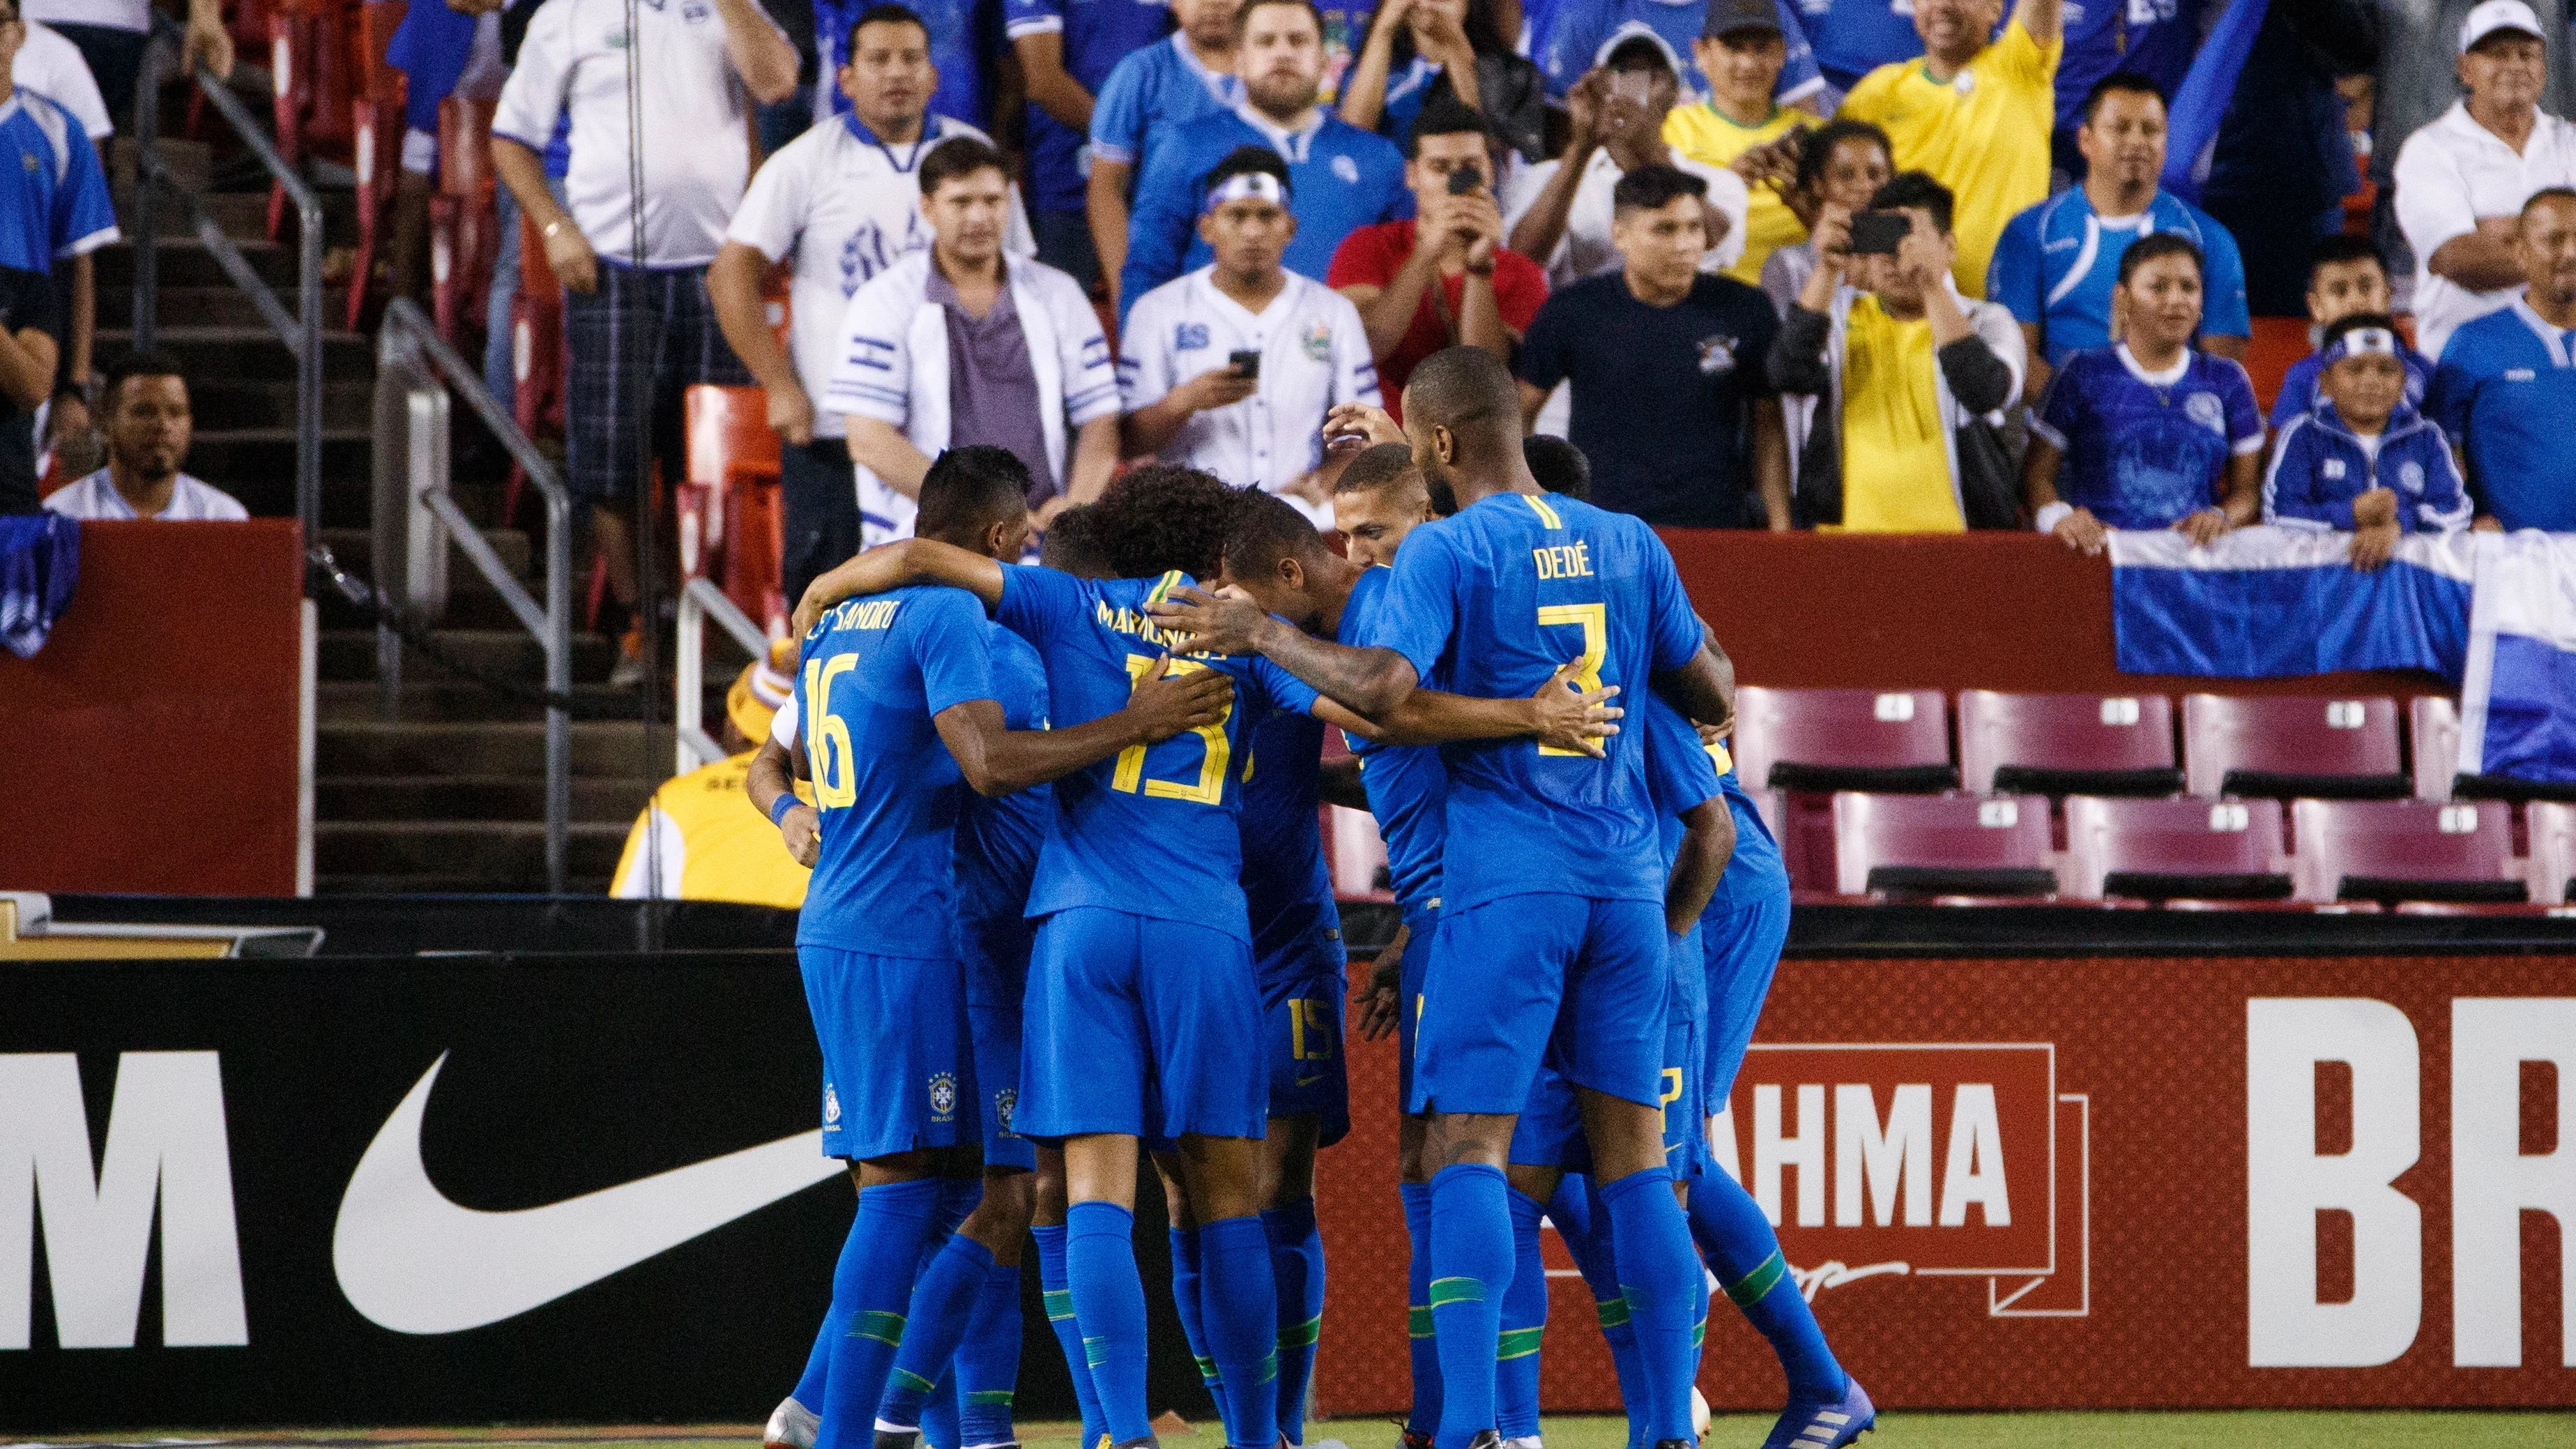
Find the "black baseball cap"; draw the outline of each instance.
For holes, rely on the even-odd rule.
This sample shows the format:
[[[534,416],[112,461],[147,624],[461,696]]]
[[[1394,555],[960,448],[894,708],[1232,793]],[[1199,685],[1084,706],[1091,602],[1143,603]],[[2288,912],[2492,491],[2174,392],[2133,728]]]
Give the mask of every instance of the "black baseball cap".
[[[1785,34],[1774,0],[1709,0],[1701,32],[1702,39],[1713,39],[1741,31],[1758,30],[1779,34]]]

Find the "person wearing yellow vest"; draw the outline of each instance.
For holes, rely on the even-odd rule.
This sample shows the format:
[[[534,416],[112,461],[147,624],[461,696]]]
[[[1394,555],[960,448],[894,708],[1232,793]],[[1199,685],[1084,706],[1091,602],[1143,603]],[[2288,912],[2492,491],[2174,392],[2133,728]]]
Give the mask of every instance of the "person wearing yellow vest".
[[[1803,240],[1805,229],[1770,182],[1767,167],[1746,175],[1738,163],[1749,154],[1768,156],[1779,140],[1819,119],[1803,109],[1778,105],[1773,98],[1788,47],[1772,0],[1710,0],[1701,38],[1693,45],[1694,57],[1711,86],[1707,99],[1671,110],[1664,123],[1663,140],[1677,155],[1712,166],[1737,170],[1750,189],[1743,250],[1726,275],[1758,287],[1763,264],[1774,249]]]
[[[1913,17],[1927,50],[1921,59],[1884,65],[1864,76],[1849,94],[1839,114],[1876,123],[1890,135],[1898,171],[1925,171],[1957,196],[1955,282],[1963,296],[1982,299],[1990,258],[2007,224],[2019,212],[2047,198],[2050,175],[2050,140],[2055,114],[2054,78],[2064,48],[2060,0],[2017,0],[2010,25],[1995,33],[2004,0],[1916,0]]]
[[[747,666],[728,692],[725,746],[739,752],[663,783],[636,819],[615,872],[610,892],[613,897],[731,901],[796,909],[802,906],[811,872],[780,848],[776,830],[750,802],[745,782],[759,742],[768,738],[776,711],[792,696],[795,641],[776,641],[767,660]],[[810,785],[798,782],[799,796],[810,800]]]

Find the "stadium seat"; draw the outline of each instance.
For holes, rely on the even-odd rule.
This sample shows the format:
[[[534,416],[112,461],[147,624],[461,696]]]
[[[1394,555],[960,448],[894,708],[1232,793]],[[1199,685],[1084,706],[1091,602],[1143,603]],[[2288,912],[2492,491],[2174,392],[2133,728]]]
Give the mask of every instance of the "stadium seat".
[[[2301,846],[2291,862],[2299,900],[2374,900],[2386,904],[2407,900],[2489,903],[2525,901],[2529,894],[2524,880],[2511,873],[2509,807],[2500,802],[2359,801],[2302,799],[2291,804],[2295,835]]]
[[[786,635],[789,606],[782,593],[783,511],[780,499],[780,439],[767,423],[765,394],[758,388],[700,384],[688,387],[684,395],[687,478],[679,491],[681,568],[684,574],[717,576],[729,599],[776,638]]]
[[[2445,696],[2423,695],[2408,701],[2408,724],[2414,799],[2437,801],[2449,800],[2453,796],[2457,770],[2459,719],[2456,704]]]
[[[512,362],[514,381],[514,422],[533,439],[544,428],[560,434],[564,424],[565,351],[563,290],[548,261],[534,221],[521,214],[520,283],[512,302]],[[514,517],[525,480],[524,468],[514,460],[504,491],[500,522],[506,527]]]
[[[496,102],[451,96],[441,103],[439,115],[440,171],[437,194],[431,198],[433,317],[439,334],[453,345],[463,345],[464,336],[481,322],[492,269],[498,255],[495,180],[490,161],[491,131]]]
[[[2262,409],[2268,417],[2289,369],[2313,350],[2306,317],[2257,317],[2252,319],[2252,333],[2243,363]]]
[[[2200,797],[2243,796],[2391,801],[2407,796],[2412,784],[2401,768],[2396,704],[2389,698],[2338,699],[2313,696],[2244,697],[2193,693],[2182,700],[2184,759],[2189,793]]]
[[[1978,794],[2161,796],[2180,792],[2184,778],[2175,763],[2171,701],[2160,695],[2022,694],[1969,689],[1959,695],[1959,744],[1963,787]]]
[[[2041,796],[1993,797],[1897,795],[1846,791],[1833,795],[1838,890],[1845,895],[1889,893],[1916,896],[2039,897],[2057,893],[2057,876],[2046,864],[2050,841],[2048,801]]]
[[[405,73],[387,63],[387,48],[408,7],[396,0],[368,0],[357,7],[359,76],[353,116],[357,240],[349,285],[345,327],[358,330],[372,284],[380,237],[397,184],[405,126],[403,113],[408,81]]]
[[[1956,787],[1959,775],[1951,760],[1944,696],[1933,690],[1787,689],[1744,686],[1736,695],[1737,720],[1733,748],[1741,779],[1748,789],[1772,788],[1799,791],[1935,792]]]
[[[2537,801],[2524,808],[2528,835],[2526,874],[2530,898],[2537,903],[2562,904],[2570,902],[2572,882],[2576,882],[2576,805],[2551,801]]]
[[[2063,878],[2068,895],[2088,899],[2110,896],[2155,900],[2279,900],[2290,896],[2293,882],[2284,871],[2281,807],[2274,801],[2106,798],[2071,794],[2065,801],[2068,850]]]

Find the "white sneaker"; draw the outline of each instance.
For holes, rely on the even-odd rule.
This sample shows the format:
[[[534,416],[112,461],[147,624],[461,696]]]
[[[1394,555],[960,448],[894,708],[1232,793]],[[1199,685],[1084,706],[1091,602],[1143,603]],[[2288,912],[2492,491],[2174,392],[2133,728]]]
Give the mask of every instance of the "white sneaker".
[[[791,1395],[780,1403],[768,1420],[764,1432],[764,1449],[813,1449],[819,1430],[819,1413],[803,1405]]]

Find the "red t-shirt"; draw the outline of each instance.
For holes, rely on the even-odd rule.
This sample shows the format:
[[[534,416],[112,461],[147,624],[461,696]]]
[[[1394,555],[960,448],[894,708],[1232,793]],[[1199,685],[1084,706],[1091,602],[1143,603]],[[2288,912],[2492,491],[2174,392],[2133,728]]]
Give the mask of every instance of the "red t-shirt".
[[[1327,284],[1336,289],[1355,285],[1390,286],[1414,249],[1416,222],[1408,219],[1358,227],[1336,249],[1328,271]],[[1380,389],[1388,411],[1401,423],[1401,391],[1414,368],[1428,356],[1452,344],[1451,332],[1427,289],[1396,352],[1378,368]],[[1539,265],[1509,248],[1498,248],[1492,282],[1500,319],[1516,334],[1526,333],[1548,293],[1545,273]],[[1465,275],[1442,277],[1439,295],[1451,320],[1459,315]]]

